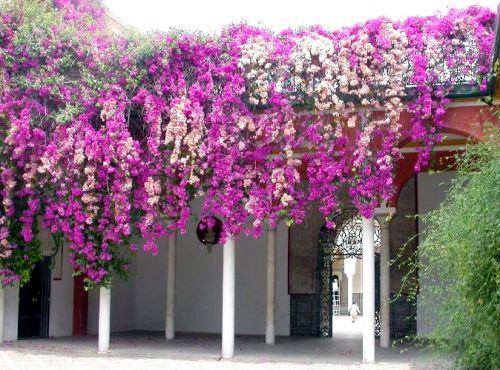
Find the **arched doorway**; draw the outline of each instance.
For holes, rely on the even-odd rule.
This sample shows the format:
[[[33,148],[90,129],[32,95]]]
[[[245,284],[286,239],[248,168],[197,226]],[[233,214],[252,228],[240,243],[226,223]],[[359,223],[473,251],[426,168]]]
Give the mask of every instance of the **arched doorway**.
[[[333,229],[328,229],[325,224],[320,230],[318,242],[317,278],[319,282],[320,291],[319,296],[319,302],[320,306],[318,323],[319,327],[319,336],[324,337],[332,337],[333,299],[333,288],[332,290],[333,277],[332,266],[334,261],[350,259],[362,259],[362,220],[356,209],[346,209],[336,217],[334,221],[337,226]],[[375,257],[375,282],[376,286],[375,291],[376,318],[380,309],[380,294],[379,290],[380,262],[379,256],[380,250],[380,226],[375,219],[375,233],[374,237],[376,254]],[[362,309],[362,294],[357,297],[357,303]],[[379,327],[378,320],[376,320],[376,326]]]

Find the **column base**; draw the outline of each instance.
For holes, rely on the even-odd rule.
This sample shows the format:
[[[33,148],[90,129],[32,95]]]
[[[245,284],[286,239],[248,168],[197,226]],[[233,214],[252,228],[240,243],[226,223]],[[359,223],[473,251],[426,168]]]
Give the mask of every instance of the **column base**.
[[[273,345],[275,344],[275,340],[276,339],[272,338],[267,339],[266,337],[266,342],[265,340],[266,345]]]

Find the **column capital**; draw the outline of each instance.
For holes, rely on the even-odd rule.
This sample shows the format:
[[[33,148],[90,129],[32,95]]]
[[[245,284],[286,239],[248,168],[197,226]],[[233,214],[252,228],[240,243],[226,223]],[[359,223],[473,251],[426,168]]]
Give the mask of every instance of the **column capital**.
[[[389,224],[396,211],[396,207],[388,207],[384,205],[383,207],[379,207],[375,208],[374,215],[378,222],[381,228],[385,228],[389,227]]]

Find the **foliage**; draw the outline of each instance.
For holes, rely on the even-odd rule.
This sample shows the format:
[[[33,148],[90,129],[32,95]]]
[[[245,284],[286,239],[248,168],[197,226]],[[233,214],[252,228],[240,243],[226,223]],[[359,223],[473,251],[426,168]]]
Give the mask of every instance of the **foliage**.
[[[457,176],[441,206],[424,217],[427,226],[423,240],[419,245],[417,262],[413,263],[413,268],[418,270],[421,285],[418,297],[420,307],[432,307],[432,311],[436,314],[435,326],[429,335],[433,348],[441,352],[451,352],[455,357],[457,367],[471,369],[496,369],[500,360],[500,332],[497,327],[500,320],[500,141],[500,130],[494,129],[489,132],[484,143],[468,145],[464,154],[459,157]]]
[[[446,97],[458,76],[477,76],[470,83],[486,88],[492,50],[494,13],[481,7],[451,11],[443,16],[412,18],[400,23],[383,18],[333,32],[320,27],[276,33],[243,24],[230,26],[215,36],[180,32],[143,36],[134,34],[120,35],[110,29],[105,9],[98,0],[26,0],[6,2],[0,10],[0,175],[1,211],[0,228],[2,255],[19,247],[12,239],[19,236],[12,225],[22,222],[20,234],[27,244],[36,238],[33,220],[41,214],[44,227],[67,240],[75,273],[85,275],[88,287],[109,285],[114,274],[126,275],[129,253],[135,251],[132,235],[139,235],[145,240],[143,250],[157,254],[155,239],[175,231],[185,232],[192,198],[204,196],[202,216],[217,216],[224,221],[223,239],[245,233],[258,237],[266,221],[275,226],[280,218],[300,224],[309,203],[318,201],[330,227],[339,206],[337,190],[348,185],[351,198],[362,214],[369,217],[381,198],[387,200],[393,195],[393,174],[400,155],[399,144],[406,136],[423,144],[417,167],[424,165],[444,125]],[[29,268],[3,261],[11,270],[2,273],[4,285],[6,276],[25,276]],[[399,121],[407,99],[412,126],[404,130]],[[30,206],[17,218],[12,199],[18,197]]]
[[[0,260],[0,272],[4,277],[4,283],[7,285],[17,281],[21,284],[27,283],[31,276],[31,271],[35,263],[42,259],[42,255],[40,242],[35,237],[27,241],[23,235],[24,224],[21,218],[28,205],[22,203],[22,199],[14,199],[15,207],[15,216],[9,224],[8,236],[0,235],[0,239],[7,237],[8,242],[17,247],[3,251]],[[35,218],[29,230],[35,234],[38,232],[38,224]],[[20,272],[18,275],[12,272]]]

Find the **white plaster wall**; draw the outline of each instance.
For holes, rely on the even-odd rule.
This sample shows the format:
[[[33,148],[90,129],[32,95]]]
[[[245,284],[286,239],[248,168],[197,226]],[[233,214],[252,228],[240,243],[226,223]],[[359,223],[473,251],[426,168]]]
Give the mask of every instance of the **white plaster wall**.
[[[18,328],[18,312],[19,290],[19,286],[9,287],[5,288],[4,305],[4,341],[13,340],[17,340]]]
[[[158,255],[154,256],[141,250],[136,257],[136,274],[135,281],[136,287],[134,299],[135,313],[135,319],[134,324],[136,329],[157,331],[164,330],[165,326],[166,288],[166,258],[167,238],[162,238],[158,243]],[[179,273],[179,262],[177,259],[177,276]]]
[[[195,233],[197,221],[191,218],[186,235],[178,235],[176,270],[175,330],[179,332],[200,332],[217,333],[221,332],[222,280],[222,247],[215,245],[210,253],[204,250]],[[236,296],[235,329],[237,334],[264,334],[265,329],[266,240],[265,235],[257,241],[252,238],[241,238],[236,243]],[[158,257],[154,257],[141,253],[137,256],[136,293],[136,314],[135,329],[164,331],[165,319],[166,239],[161,244]],[[277,234],[277,290],[276,313],[276,331],[278,335],[289,335],[289,297],[287,291],[288,228],[284,224],[279,226]],[[196,200],[193,206],[194,214],[200,209],[201,202]]]
[[[444,199],[447,192],[451,184],[451,181],[456,175],[455,171],[449,171],[436,174],[422,173],[417,175],[417,189],[418,203],[417,214],[423,215],[437,208]],[[417,335],[424,336],[430,332],[434,326],[435,317],[432,306],[419,302],[417,296]],[[418,222],[419,235],[420,241],[424,236],[426,225],[419,217]],[[422,291],[426,289],[426,284],[430,283],[420,278],[420,286]]]
[[[418,214],[423,215],[437,208],[444,199],[447,191],[449,190],[451,184],[451,180],[455,178],[457,172],[453,171],[445,171],[447,172],[433,173],[432,174],[426,173],[421,173],[417,175],[417,183],[418,209],[417,207]],[[422,233],[425,229],[426,226],[420,217],[418,223],[419,232]]]
[[[73,295],[74,279],[72,275],[73,269],[69,261],[68,254],[68,249],[66,245],[63,250],[62,267],[62,280],[55,280],[53,275],[51,278],[50,306],[49,327],[49,336],[68,336],[72,334],[73,320]]]

